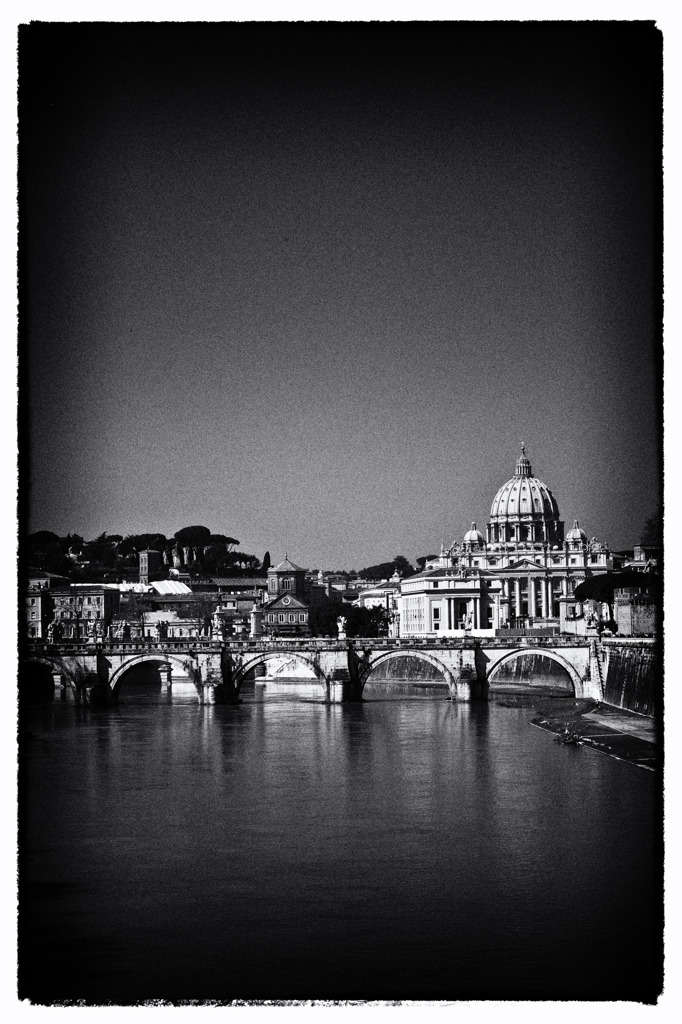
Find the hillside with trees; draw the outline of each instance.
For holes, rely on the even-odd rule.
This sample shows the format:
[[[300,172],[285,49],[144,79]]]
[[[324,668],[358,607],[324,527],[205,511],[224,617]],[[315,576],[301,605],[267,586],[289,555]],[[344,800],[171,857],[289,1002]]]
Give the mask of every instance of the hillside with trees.
[[[379,581],[388,579],[397,572],[401,578],[405,578],[415,574],[414,566],[410,563],[406,557],[402,555],[396,555],[392,561],[381,563],[364,568],[359,571],[359,577],[373,581]]]

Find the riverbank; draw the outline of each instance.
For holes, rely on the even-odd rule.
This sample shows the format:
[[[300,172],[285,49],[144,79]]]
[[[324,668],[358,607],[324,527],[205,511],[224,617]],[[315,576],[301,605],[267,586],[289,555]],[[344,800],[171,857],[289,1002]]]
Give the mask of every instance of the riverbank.
[[[656,722],[650,718],[596,701],[583,699],[541,699],[532,702],[537,714],[531,719],[531,724],[556,734],[563,734],[566,730],[575,737],[579,745],[588,746],[614,757],[650,771],[657,771],[661,764],[658,728]]]

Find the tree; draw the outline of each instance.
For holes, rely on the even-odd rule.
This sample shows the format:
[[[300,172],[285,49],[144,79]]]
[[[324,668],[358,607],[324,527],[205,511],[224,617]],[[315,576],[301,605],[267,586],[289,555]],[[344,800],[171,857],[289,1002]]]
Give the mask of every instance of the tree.
[[[349,638],[360,637],[371,637],[386,636],[388,627],[388,621],[385,609],[381,607],[367,607],[354,605],[343,608],[340,612],[346,618],[346,634]]]
[[[216,571],[225,573],[231,576],[240,576],[244,571],[253,572],[259,572],[260,568],[260,562],[257,556],[243,552],[237,551],[231,551],[218,561],[216,567]]]
[[[200,633],[204,630],[210,630],[212,616],[219,602],[219,595],[203,592],[195,592],[193,597],[191,617],[198,633]]]
[[[360,577],[374,581],[387,579],[393,574],[394,568],[393,562],[385,562],[364,568],[360,570]]]
[[[28,536],[28,543],[32,546],[38,546],[43,547],[45,546],[59,543],[59,536],[50,531],[45,530],[36,532]]]
[[[45,567],[46,571],[56,574],[56,575],[69,576],[74,567],[72,563],[65,554],[58,551],[56,551],[47,555],[45,559]]]
[[[136,559],[137,553],[142,550],[150,549],[162,551],[167,544],[167,541],[164,535],[159,533],[144,533],[137,535],[128,535],[118,544],[118,553],[121,557],[131,560]]]
[[[67,551],[71,548],[73,548],[77,551],[82,550],[84,543],[83,537],[77,534],[69,534],[64,537],[59,538],[62,548]]]
[[[206,526],[187,526],[175,532],[174,538],[180,546],[197,547],[201,547],[209,545],[211,541],[211,532]]]
[[[119,613],[121,619],[128,623],[132,624],[139,628],[144,636],[145,618],[146,614],[152,610],[152,602],[147,592],[131,591],[125,593],[121,602]]]
[[[405,556],[400,555],[396,555],[393,562],[395,569],[402,577],[409,576],[414,574],[414,567]]]
[[[262,566],[262,572],[266,573],[271,566],[271,559],[270,552],[266,551],[263,559]]]
[[[223,545],[229,551],[240,543],[237,539],[220,534],[212,534],[210,538],[211,543],[215,544]]]
[[[254,554],[243,553],[237,552],[238,558],[238,563],[244,571],[259,572],[261,565],[260,560]]]
[[[310,606],[308,622],[311,634],[314,636],[330,636],[335,637],[337,634],[337,619],[343,612],[342,606],[337,602],[326,599]]]
[[[397,555],[392,562],[386,562],[364,568],[360,571],[360,575],[365,578],[371,580],[381,580],[390,578],[397,571],[401,577],[414,575],[414,568],[408,560],[403,555]]]

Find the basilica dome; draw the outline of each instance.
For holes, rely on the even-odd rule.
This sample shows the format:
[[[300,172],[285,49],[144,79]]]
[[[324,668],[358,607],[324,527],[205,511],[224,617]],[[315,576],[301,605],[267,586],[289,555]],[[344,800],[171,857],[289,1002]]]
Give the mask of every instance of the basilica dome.
[[[581,543],[586,543],[587,539],[586,533],[579,527],[578,519],[574,519],[573,526],[566,535],[566,540],[570,542],[573,541]]]
[[[470,530],[464,535],[464,544],[482,545],[486,542],[481,532],[476,529],[476,522],[472,522]]]
[[[563,542],[563,525],[556,499],[545,483],[532,475],[532,468],[523,444],[521,454],[517,462],[514,476],[499,489],[492,503],[488,530],[490,541],[536,541]]]

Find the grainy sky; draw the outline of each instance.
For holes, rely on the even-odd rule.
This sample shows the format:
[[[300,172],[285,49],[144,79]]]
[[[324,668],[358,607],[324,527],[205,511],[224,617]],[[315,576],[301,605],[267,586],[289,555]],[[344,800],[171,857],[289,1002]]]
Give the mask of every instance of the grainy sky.
[[[162,531],[197,523],[240,539],[243,549],[312,566],[356,568],[404,554],[412,560],[486,522],[494,493],[511,475],[523,440],[535,474],[553,490],[563,517],[617,548],[633,545],[659,501],[661,37],[651,25],[447,25],[34,25],[20,29],[21,370],[24,486],[29,498],[28,528],[80,533]]]

